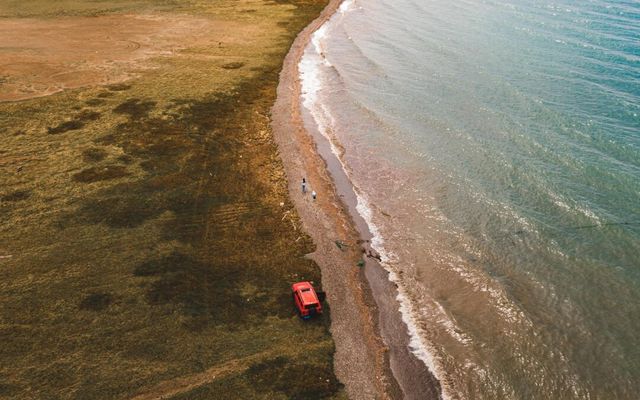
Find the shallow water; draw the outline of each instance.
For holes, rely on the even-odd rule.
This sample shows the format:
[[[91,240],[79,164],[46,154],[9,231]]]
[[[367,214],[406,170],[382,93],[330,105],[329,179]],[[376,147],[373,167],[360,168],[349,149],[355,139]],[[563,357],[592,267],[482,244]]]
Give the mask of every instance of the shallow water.
[[[579,1],[471,0],[463,1],[347,0],[333,19],[316,33],[301,62],[304,104],[323,133],[329,137],[358,194],[360,210],[375,236],[373,243],[400,289],[402,310],[414,337],[415,350],[442,382],[446,398],[533,398],[636,399],[640,385],[640,3],[619,1]]]

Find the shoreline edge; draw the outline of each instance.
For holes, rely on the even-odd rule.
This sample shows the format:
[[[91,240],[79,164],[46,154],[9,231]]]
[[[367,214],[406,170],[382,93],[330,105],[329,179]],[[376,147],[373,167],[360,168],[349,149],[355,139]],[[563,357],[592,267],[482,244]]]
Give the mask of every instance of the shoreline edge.
[[[304,123],[306,117],[302,106],[300,76],[298,65],[313,34],[337,12],[344,0],[331,0],[321,14],[298,34],[285,58],[279,78],[276,101],[272,109],[271,124],[275,141],[287,176],[290,197],[300,216],[304,230],[311,236],[317,250],[308,255],[319,265],[322,275],[322,282],[331,310],[331,333],[335,344],[334,367],[337,378],[344,384],[350,399],[437,399],[441,397],[440,385],[424,363],[410,351],[407,327],[402,319],[397,298],[397,288],[388,278],[388,272],[374,259],[363,257],[371,235],[365,222],[355,209],[355,194],[335,155],[323,150],[322,135],[306,131]],[[315,201],[302,193],[298,184],[304,177],[319,195]],[[365,260],[364,268],[357,267],[360,260]]]

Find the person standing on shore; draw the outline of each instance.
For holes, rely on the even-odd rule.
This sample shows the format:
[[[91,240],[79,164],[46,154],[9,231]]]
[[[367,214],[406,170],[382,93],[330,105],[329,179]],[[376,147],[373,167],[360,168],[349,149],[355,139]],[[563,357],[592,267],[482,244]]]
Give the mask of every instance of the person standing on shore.
[[[312,199],[315,200],[316,200],[317,193],[314,191],[312,191]]]
[[[302,186],[302,192],[303,194],[306,193],[306,180],[303,176],[302,181],[302,183],[301,188]]]

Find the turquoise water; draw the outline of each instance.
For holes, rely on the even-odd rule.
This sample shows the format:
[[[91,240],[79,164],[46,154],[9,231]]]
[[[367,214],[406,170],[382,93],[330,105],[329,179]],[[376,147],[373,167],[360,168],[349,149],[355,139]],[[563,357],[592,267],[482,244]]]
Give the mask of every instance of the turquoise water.
[[[445,397],[497,399],[638,399],[640,391],[640,3],[631,1],[417,0],[348,0],[338,14],[316,34],[301,64],[305,103],[323,133],[331,140],[359,196],[359,209],[376,235],[375,242],[401,291],[402,310],[414,337],[414,349],[443,383]]]

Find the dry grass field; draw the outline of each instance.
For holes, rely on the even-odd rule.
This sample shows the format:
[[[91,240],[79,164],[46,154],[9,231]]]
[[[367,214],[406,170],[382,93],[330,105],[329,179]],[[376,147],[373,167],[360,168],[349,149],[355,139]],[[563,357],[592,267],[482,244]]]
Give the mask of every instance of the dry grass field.
[[[0,37],[0,92],[14,97],[0,103],[0,393],[0,398],[67,399],[148,399],[162,397],[180,399],[280,399],[347,398],[332,369],[333,343],[328,331],[328,317],[305,324],[295,316],[288,289],[291,282],[304,278],[320,282],[319,268],[303,256],[314,249],[310,239],[300,231],[298,218],[287,196],[286,181],[268,123],[281,63],[294,36],[326,5],[326,0],[167,0],[163,1],[9,0],[0,4],[0,32],[15,32]]]

